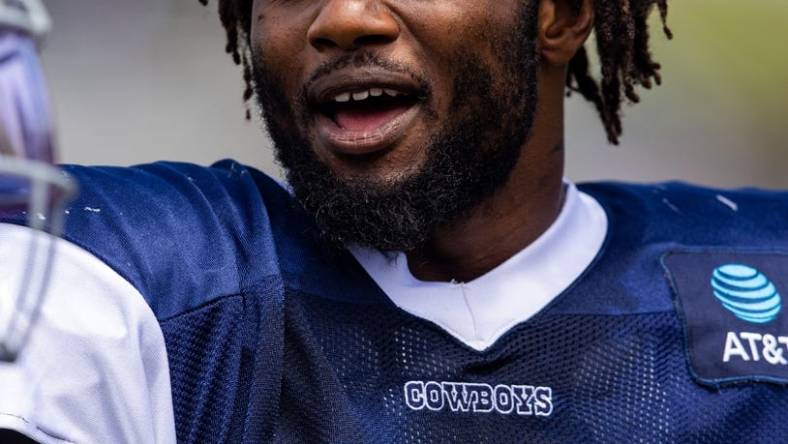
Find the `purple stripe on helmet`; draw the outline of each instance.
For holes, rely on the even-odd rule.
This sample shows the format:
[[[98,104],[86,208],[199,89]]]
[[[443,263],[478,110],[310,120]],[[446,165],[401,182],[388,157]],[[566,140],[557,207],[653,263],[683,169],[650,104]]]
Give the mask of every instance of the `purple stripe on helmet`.
[[[10,31],[0,31],[0,155],[17,157],[49,163],[53,163],[52,127],[46,89],[42,72],[36,53],[35,43],[28,37]]]

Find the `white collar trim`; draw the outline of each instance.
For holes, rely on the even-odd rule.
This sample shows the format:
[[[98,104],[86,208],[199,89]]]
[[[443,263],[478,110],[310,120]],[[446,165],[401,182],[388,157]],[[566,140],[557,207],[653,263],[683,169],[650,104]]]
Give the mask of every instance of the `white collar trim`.
[[[607,233],[608,223],[605,211],[594,198],[577,190],[574,184],[567,181],[565,202],[557,219],[538,239],[491,271],[473,281],[465,283],[420,281],[411,274],[405,254],[386,255],[376,250],[354,246],[350,250],[366,271],[396,306],[407,312],[434,323],[471,348],[483,352],[513,327],[531,318],[570,286],[590,265],[601,249]]]

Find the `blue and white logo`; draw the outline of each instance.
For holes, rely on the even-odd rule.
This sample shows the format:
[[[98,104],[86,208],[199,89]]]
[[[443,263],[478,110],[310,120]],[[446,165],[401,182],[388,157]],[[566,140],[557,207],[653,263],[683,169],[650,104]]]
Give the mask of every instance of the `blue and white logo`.
[[[773,321],[781,311],[781,299],[776,287],[766,276],[756,269],[743,264],[727,264],[716,268],[713,273],[711,283],[715,297],[722,302],[723,306],[738,318],[745,321],[758,324],[764,324]]]

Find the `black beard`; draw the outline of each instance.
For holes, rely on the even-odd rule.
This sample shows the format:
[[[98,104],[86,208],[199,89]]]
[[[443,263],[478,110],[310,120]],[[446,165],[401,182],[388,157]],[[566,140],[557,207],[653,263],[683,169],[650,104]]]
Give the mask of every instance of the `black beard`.
[[[276,78],[258,57],[253,65],[255,92],[280,163],[286,171],[287,180],[299,202],[314,219],[323,236],[330,242],[339,245],[354,243],[387,251],[410,251],[427,241],[439,227],[446,226],[462,218],[506,183],[520,155],[532,127],[537,103],[536,7],[530,2],[531,7],[524,7],[521,20],[511,38],[502,40],[495,53],[500,54],[504,71],[496,82],[491,68],[471,54],[458,54],[450,72],[458,73],[454,81],[453,98],[446,124],[431,138],[426,147],[427,159],[420,169],[399,180],[382,184],[371,179],[339,177],[319,159],[297,123],[305,116],[297,116]],[[363,51],[348,60],[336,60],[335,65],[364,62],[385,67],[391,64]]]

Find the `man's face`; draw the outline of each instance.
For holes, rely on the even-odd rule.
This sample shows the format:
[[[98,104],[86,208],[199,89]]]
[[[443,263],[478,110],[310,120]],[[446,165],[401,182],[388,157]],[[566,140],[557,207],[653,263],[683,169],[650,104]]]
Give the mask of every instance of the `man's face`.
[[[429,238],[434,229],[454,221],[502,186],[512,169],[531,126],[536,103],[535,5],[518,0],[380,0],[255,0],[251,35],[255,87],[270,133],[293,190],[327,237],[338,242],[356,242],[386,250],[411,250]]]

